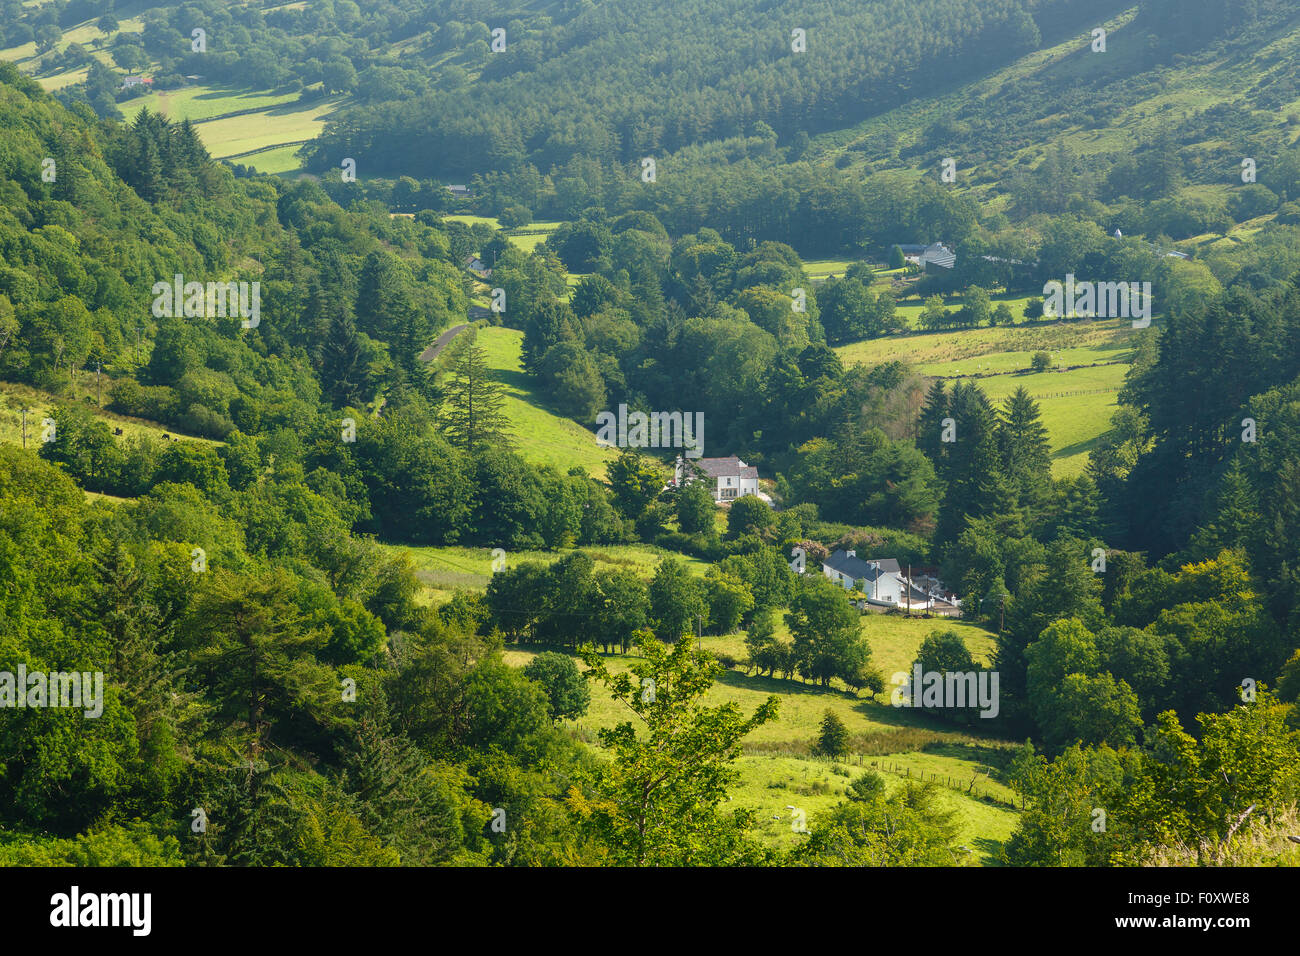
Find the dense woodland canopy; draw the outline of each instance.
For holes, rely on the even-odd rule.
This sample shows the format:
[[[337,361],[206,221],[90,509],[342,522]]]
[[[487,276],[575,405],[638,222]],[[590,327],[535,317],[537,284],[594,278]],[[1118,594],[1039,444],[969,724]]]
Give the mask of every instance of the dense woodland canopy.
[[[118,122],[93,87],[54,98],[4,64],[0,80],[0,378],[56,396],[57,439],[32,452],[0,445],[0,668],[104,671],[105,714],[0,709],[0,862],[251,864],[951,864],[958,832],[932,791],[863,774],[792,854],[755,839],[752,814],[724,807],[741,738],[778,713],[702,702],[724,665],[875,694],[885,687],[854,610],[825,578],[791,571],[790,548],[862,547],[937,566],[973,618],[996,630],[1003,705],[992,732],[1028,743],[1006,770],[1025,811],[1003,857],[1017,864],[1127,864],[1220,838],[1248,805],[1274,820],[1299,798],[1296,474],[1300,474],[1300,237],[1287,209],[1300,197],[1300,163],[1249,116],[1199,113],[1121,161],[1057,150],[1012,180],[1000,210],[933,182],[831,171],[800,158],[808,137],[920,96],[938,63],[950,80],[981,73],[1074,27],[1096,4],[1018,0],[817,6],[817,23],[852,55],[811,54],[795,70],[784,31],[756,33],[750,4],[678,6],[676,20],[635,3],[523,5],[506,19],[509,52],[492,59],[486,33],[502,16],[477,3],[315,3],[278,10],[193,4],[151,14],[138,41],[162,79],[192,70],[181,45],[195,15],[213,25],[212,76],[353,92],[357,103],[316,145],[316,163],[333,167],[343,143],[381,174],[478,179],[485,213],[513,208],[566,221],[530,254],[488,228],[443,220],[428,184],[314,182],[263,177],[212,161],[193,128],[141,110]],[[994,312],[970,287],[1030,290],[1065,273],[1153,281],[1161,325],[1141,332],[1118,412],[1080,477],[1054,479],[1041,411],[1024,388],[994,403],[976,383],[928,379],[903,362],[846,366],[831,347],[897,331],[896,303],[863,265],[814,287],[801,256],[849,254],[940,236],[959,246],[962,266],[921,291],[968,290],[968,305],[933,326],[1038,321]],[[524,460],[472,332],[432,366],[417,358],[442,330],[464,321],[475,288],[461,266],[471,252],[489,260],[509,307],[491,320],[522,332],[524,370],[554,410],[588,427],[608,407],[703,411],[709,448],[761,464],[782,507],[741,498],[720,527],[701,489],[665,490],[668,459],[623,452],[601,479]],[[1137,25],[1177,23],[1150,52],[1160,65],[1246,43],[1288,14],[1280,2],[1188,13],[1153,0],[1140,4]],[[397,542],[560,552],[555,562],[521,561],[436,608],[423,603],[414,566],[385,546]],[[978,143],[991,152],[1030,135],[1028,116],[1053,114],[1067,91],[1023,88],[928,134],[921,153]],[[1208,126],[1260,146],[1262,180],[1221,209],[1177,196],[1205,168],[1187,148]],[[155,317],[150,288],[178,274],[197,281],[259,281],[264,320]],[[1247,248],[1191,262],[1162,257],[1145,237],[1172,239],[1264,213],[1279,215]],[[607,762],[561,725],[589,706],[569,653],[643,721],[602,730]],[[97,368],[106,372],[105,406],[185,434],[183,442],[123,435],[70,394]],[[709,562],[699,577],[671,555],[644,577],[595,563],[591,548],[636,541]],[[85,16],[75,1],[5,18],[6,43]],[[959,638],[937,632],[919,651],[928,669],[979,670]],[[748,662],[695,654],[696,634],[744,633]],[[589,646],[641,654],[631,673],[673,691],[654,701]],[[1125,74],[1079,94],[1102,111],[1142,80]],[[417,36],[430,70],[374,50]],[[508,666],[502,652],[514,641],[549,649],[526,670]],[[662,151],[661,183],[639,184],[629,162]],[[1295,98],[1272,73],[1261,82],[1261,108]],[[1111,808],[1105,839],[1088,838],[1088,807]],[[197,839],[189,823],[197,805],[215,822]],[[655,819],[650,830],[630,828],[629,806]],[[649,799],[664,772],[679,782]]]

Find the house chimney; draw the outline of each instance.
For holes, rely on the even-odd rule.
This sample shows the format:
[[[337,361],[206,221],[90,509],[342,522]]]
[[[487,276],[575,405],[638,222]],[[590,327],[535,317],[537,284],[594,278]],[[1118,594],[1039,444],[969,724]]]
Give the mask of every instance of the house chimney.
[[[856,557],[856,550],[846,550],[846,557]]]

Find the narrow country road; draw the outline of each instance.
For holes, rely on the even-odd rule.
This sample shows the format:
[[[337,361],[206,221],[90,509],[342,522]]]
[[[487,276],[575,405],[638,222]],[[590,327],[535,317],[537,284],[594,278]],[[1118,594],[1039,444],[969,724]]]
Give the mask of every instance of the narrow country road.
[[[437,340],[421,353],[420,360],[427,363],[433,361],[458,333],[468,327],[470,323],[463,323],[450,328],[440,335]]]

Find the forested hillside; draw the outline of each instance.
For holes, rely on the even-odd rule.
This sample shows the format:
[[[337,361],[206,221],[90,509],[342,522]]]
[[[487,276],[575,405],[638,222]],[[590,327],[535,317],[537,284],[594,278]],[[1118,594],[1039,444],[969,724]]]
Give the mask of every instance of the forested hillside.
[[[1289,827],[1300,795],[1300,487],[1300,94],[1290,65],[1300,48],[1300,15],[1289,2],[983,0],[519,2],[508,9],[474,0],[1,4],[0,145],[0,865],[1131,865],[1161,862],[1297,864]],[[328,121],[280,176],[259,174],[238,147],[211,145],[252,115],[269,124],[329,101]],[[101,675],[99,713],[58,706],[15,683],[17,672]],[[696,424],[698,445],[601,431],[612,411]],[[911,675],[961,676],[992,699],[932,700]]]

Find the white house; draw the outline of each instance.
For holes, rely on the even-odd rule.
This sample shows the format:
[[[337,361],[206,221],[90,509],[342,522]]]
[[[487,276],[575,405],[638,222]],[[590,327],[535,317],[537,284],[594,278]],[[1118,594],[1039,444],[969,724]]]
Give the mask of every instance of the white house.
[[[951,269],[955,266],[956,258],[955,252],[941,242],[936,242],[925,245],[915,244],[897,244],[906,260],[918,266],[924,271],[931,271],[931,266],[944,269]]]
[[[706,481],[716,503],[729,502],[745,495],[759,496],[759,475],[756,467],[748,466],[736,456],[721,458],[702,458],[687,460],[678,455],[673,480],[674,486],[681,487],[684,483],[696,480]]]
[[[869,602],[878,605],[910,607],[918,610],[930,608],[934,600],[930,593],[914,584],[910,586],[896,559],[859,559],[853,550],[837,550],[823,561],[823,575],[847,590],[854,588],[860,580],[865,584],[864,592]]]
[[[917,259],[923,270],[932,265],[939,268],[950,269],[955,266],[956,257],[953,251],[941,243],[933,243],[926,248]]]

